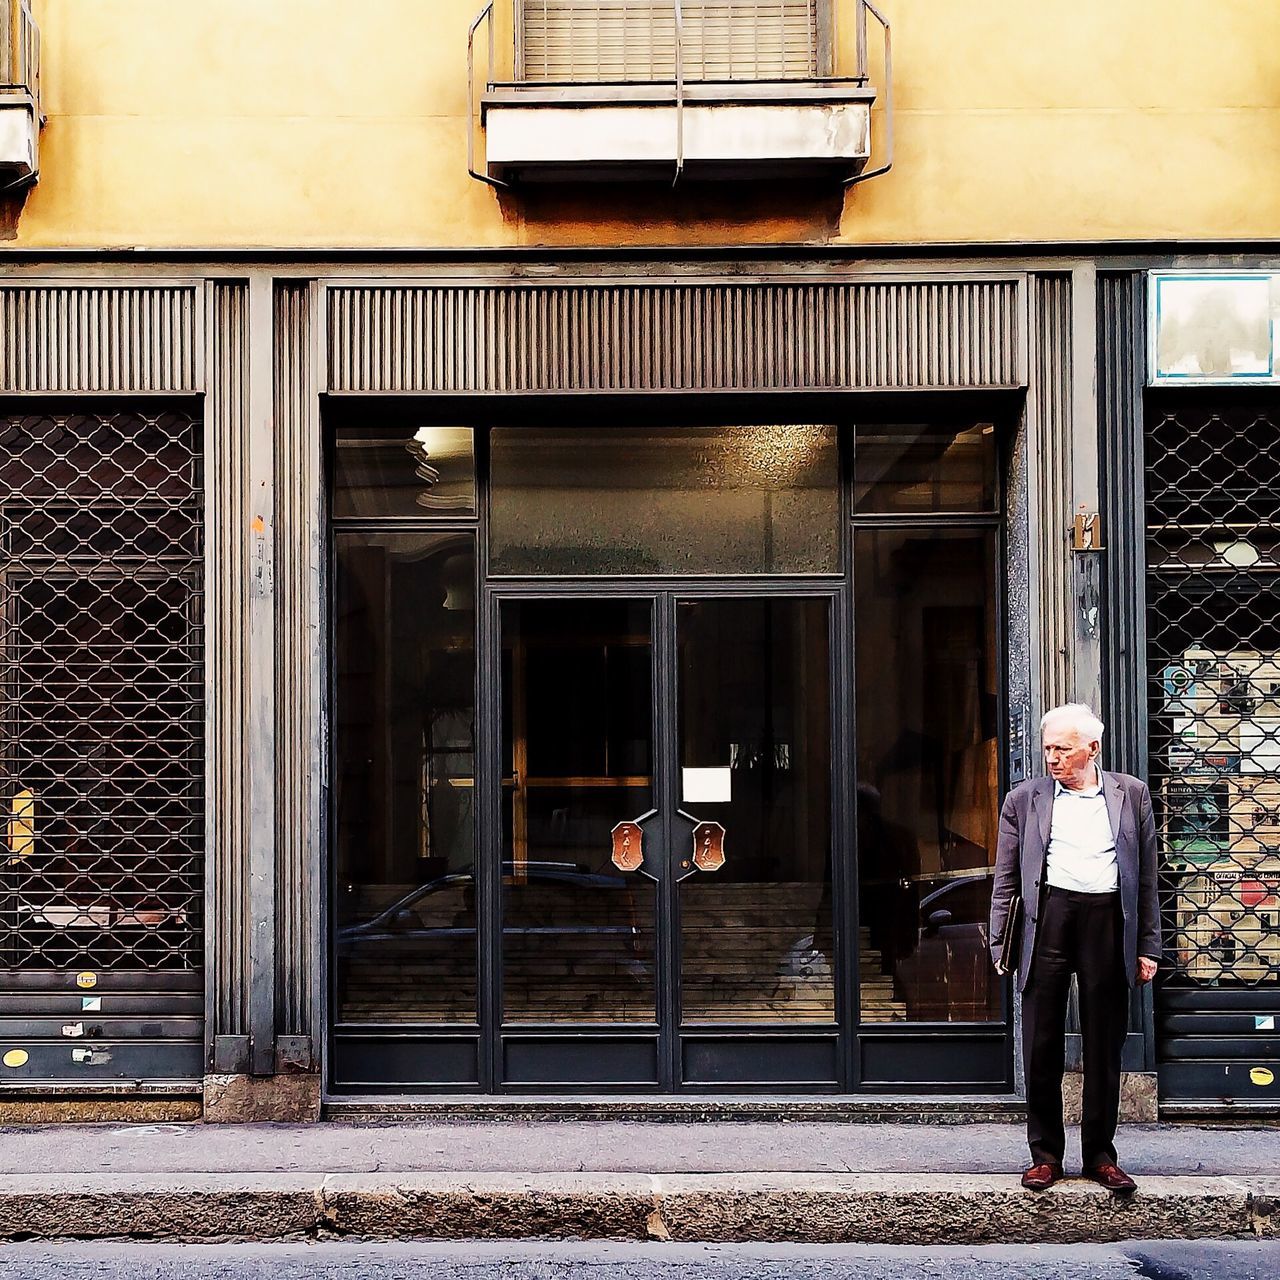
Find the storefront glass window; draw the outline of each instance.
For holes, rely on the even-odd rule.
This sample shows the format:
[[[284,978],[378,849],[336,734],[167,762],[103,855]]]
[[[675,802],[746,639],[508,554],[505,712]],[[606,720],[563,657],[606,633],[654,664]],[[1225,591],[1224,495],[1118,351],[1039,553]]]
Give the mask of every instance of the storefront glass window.
[[[857,704],[857,829],[859,881],[861,1021],[865,1022],[920,1021],[965,1022],[1000,1020],[1003,988],[990,963],[987,930],[999,806],[998,706],[996,536],[989,528],[857,528],[854,567]]]
[[[993,422],[903,423],[859,427],[854,470],[854,510],[856,514],[892,513],[995,512],[997,500],[996,431]]]
[[[750,426],[629,428],[578,426],[566,428],[497,428],[491,434],[490,568],[498,574],[684,574],[829,573],[838,571],[838,452],[834,427],[790,424]]]
[[[468,427],[424,425],[410,418],[406,421],[385,421],[386,414],[373,428],[356,425],[339,427],[333,439],[333,516],[338,517],[466,517],[476,514],[476,493],[473,430]]]
[[[340,1023],[475,1022],[477,1015],[477,955],[474,826],[475,549],[471,534],[337,532],[335,599],[335,1018]]]

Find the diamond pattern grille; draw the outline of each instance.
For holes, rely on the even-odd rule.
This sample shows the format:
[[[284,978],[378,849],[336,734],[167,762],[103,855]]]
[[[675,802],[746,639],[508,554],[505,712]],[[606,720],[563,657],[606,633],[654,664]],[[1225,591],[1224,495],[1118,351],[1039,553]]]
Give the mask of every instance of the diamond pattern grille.
[[[1148,413],[1146,459],[1149,669],[1152,784],[1161,839],[1161,886],[1169,958],[1175,963],[1163,990],[1233,989],[1264,997],[1280,993],[1280,483],[1280,415],[1275,404],[1242,405],[1223,411],[1192,402],[1153,406]]]
[[[0,417],[0,796],[3,845],[0,884],[0,970],[194,970],[200,967],[203,847],[202,511],[199,424],[185,412],[112,412]]]

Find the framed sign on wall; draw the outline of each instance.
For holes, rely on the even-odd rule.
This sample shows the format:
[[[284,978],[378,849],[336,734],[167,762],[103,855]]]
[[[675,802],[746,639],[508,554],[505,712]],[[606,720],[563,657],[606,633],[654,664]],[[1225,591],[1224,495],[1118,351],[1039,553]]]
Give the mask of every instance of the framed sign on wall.
[[[1148,381],[1151,385],[1269,383],[1280,383],[1280,360],[1277,356],[1277,317],[1280,313],[1280,274],[1261,271],[1207,272],[1201,271],[1151,272],[1149,292],[1150,311]]]

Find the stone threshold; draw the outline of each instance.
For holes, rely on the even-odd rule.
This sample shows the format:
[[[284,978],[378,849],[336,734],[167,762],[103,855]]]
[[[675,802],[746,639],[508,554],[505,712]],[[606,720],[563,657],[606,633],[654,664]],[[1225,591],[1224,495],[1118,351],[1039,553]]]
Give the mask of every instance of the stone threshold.
[[[1018,1122],[1026,1118],[1025,1101],[1013,1095],[892,1095],[856,1096],[692,1094],[659,1096],[642,1094],[464,1095],[435,1095],[331,1096],[322,1103],[322,1119],[354,1123],[400,1122],[418,1120],[436,1122],[511,1119],[541,1121],[729,1122],[916,1123],[951,1124]]]

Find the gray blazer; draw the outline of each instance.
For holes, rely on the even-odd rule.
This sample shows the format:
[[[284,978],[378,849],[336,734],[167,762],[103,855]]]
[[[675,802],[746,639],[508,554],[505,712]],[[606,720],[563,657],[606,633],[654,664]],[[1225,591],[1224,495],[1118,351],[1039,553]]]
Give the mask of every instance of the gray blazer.
[[[1157,846],[1151,796],[1146,784],[1133,776],[1099,770],[1115,842],[1124,922],[1124,952],[1128,984],[1135,986],[1139,955],[1158,960],[1161,955],[1161,930],[1157,894]],[[1053,778],[1045,777],[1022,782],[1009,793],[1001,810],[990,920],[992,946],[1002,941],[1012,895],[1020,888],[1024,906],[1023,936],[1018,976],[1019,991],[1025,988],[1035,952],[1045,858],[1050,836],[1054,790]]]

